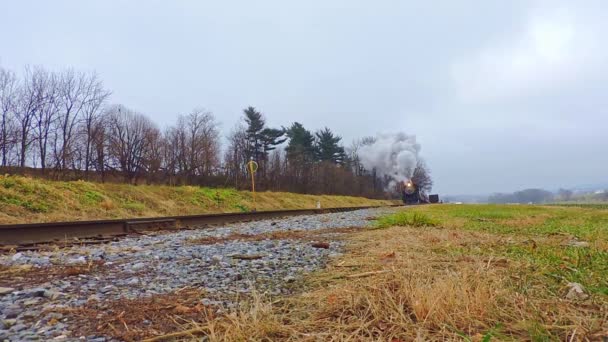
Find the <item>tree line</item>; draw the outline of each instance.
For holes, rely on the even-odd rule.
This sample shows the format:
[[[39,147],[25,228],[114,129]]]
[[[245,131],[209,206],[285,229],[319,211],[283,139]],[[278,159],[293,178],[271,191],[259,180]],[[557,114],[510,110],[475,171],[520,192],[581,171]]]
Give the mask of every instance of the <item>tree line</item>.
[[[534,204],[550,202],[554,199],[554,194],[549,191],[541,189],[525,189],[520,191],[516,191],[512,193],[497,193],[493,194],[488,197],[488,203],[497,203],[501,204],[512,203],[534,203]]]
[[[257,186],[261,190],[353,195],[383,197],[389,180],[375,175],[374,170],[365,170],[358,161],[357,147],[370,142],[370,138],[362,139],[345,148],[340,137],[327,127],[312,133],[302,123],[294,122],[288,127],[269,127],[263,114],[253,106],[243,109],[243,121],[230,132],[224,149],[220,144],[221,136],[216,118],[211,112],[198,108],[185,115],[178,115],[175,124],[162,129],[146,116],[123,105],[113,105],[108,103],[111,94],[97,74],[72,70],[50,71],[42,67],[26,67],[21,75],[0,67],[0,165],[5,172],[32,173],[59,179],[82,179],[179,185],[227,186],[243,189],[249,187],[246,163],[254,159],[259,165]],[[416,172],[430,182],[428,171],[422,164]]]

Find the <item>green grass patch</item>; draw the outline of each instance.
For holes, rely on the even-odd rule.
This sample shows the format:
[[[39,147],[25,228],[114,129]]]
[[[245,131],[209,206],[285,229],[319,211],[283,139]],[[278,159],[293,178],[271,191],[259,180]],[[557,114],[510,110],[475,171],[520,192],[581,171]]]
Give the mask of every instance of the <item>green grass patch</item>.
[[[435,226],[439,225],[439,221],[435,219],[430,217],[424,213],[408,211],[401,211],[396,213],[380,217],[376,222],[376,228],[386,228],[394,226],[411,226],[416,227]]]
[[[524,206],[520,205],[444,205],[417,207],[407,211],[412,215],[417,212],[427,215],[442,222],[442,227],[495,234],[501,243],[456,245],[439,245],[431,247],[435,253],[453,256],[480,256],[496,258],[505,258],[526,265],[527,269],[543,279],[544,284],[554,295],[559,296],[567,282],[576,282],[582,284],[590,293],[604,296],[608,296],[608,212],[600,208],[590,207]],[[586,241],[590,244],[585,247],[568,246],[568,242],[574,240]],[[398,223],[392,217],[385,224]],[[402,219],[407,222],[407,218]]]
[[[147,208],[146,207],[143,203],[131,201],[127,201],[126,203],[125,201],[122,205],[123,208],[129,211],[137,212],[141,212],[145,210]]]
[[[213,205],[217,207],[220,207],[225,205],[232,206],[241,199],[242,196],[234,189],[226,188],[212,188],[202,187],[196,189],[191,198],[191,203],[195,205],[206,206]]]
[[[608,203],[603,202],[601,203],[578,203],[572,202],[574,203],[553,203],[548,205],[552,206],[571,207],[589,208],[596,209],[600,209],[607,210],[608,208]]]
[[[94,191],[86,191],[83,196],[85,201],[90,204],[101,203],[99,202],[103,201],[104,197],[101,193]]]
[[[448,255],[452,257],[459,256],[478,256],[491,257],[495,260],[506,258],[526,266],[524,272],[531,272],[543,278],[543,283],[555,296],[559,296],[567,282],[576,282],[581,284],[591,293],[608,296],[608,252],[591,247],[577,247],[546,245],[529,241],[528,243],[485,246],[481,244],[473,246],[458,246],[433,248],[434,253]],[[526,292],[521,287],[520,292]]]
[[[407,210],[426,214],[435,219],[439,220],[448,227],[506,235],[545,236],[551,234],[564,234],[591,241],[608,239],[608,211],[592,207],[567,207],[523,205],[447,205],[432,205],[415,207]]]
[[[236,209],[238,209],[238,211],[243,212],[248,212],[251,210],[248,207],[242,204],[235,204],[234,207]]]

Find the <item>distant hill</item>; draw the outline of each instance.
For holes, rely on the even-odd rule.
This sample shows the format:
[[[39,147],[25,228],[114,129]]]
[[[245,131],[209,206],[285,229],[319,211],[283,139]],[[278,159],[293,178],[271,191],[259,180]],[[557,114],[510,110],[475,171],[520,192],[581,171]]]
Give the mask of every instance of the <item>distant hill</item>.
[[[600,190],[604,190],[608,189],[608,183],[597,183],[595,184],[589,184],[579,185],[571,188],[569,189],[573,191],[576,193],[585,193],[594,192]]]
[[[453,202],[472,203],[487,203],[487,202],[489,195],[483,194],[479,195],[475,195],[466,194],[462,195],[447,195],[442,198],[443,202],[448,202],[455,203]]]

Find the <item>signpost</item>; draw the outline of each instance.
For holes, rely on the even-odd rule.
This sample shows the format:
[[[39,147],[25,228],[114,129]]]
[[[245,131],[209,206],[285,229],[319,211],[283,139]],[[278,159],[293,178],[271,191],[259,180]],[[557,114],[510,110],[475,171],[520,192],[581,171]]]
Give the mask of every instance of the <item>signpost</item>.
[[[255,173],[258,169],[258,164],[252,158],[247,164],[247,168],[249,172],[251,175],[251,181],[252,187],[253,201],[254,207],[252,211],[257,211],[256,209],[256,205],[255,184],[255,179],[254,175]]]

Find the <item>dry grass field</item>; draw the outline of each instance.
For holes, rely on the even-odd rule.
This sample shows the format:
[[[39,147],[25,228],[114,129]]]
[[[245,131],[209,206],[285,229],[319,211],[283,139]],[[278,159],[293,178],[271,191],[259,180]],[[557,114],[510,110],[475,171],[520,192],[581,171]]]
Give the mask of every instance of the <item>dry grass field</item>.
[[[505,205],[434,205],[404,209],[386,217],[379,218],[375,228],[348,234],[346,254],[332,261],[326,269],[308,276],[297,295],[284,298],[269,298],[259,294],[228,315],[216,317],[176,336],[177,339],[188,339],[189,333],[206,335],[213,341],[396,341],[454,340],[467,341],[597,341],[608,337],[608,210],[602,207],[577,207]]]

